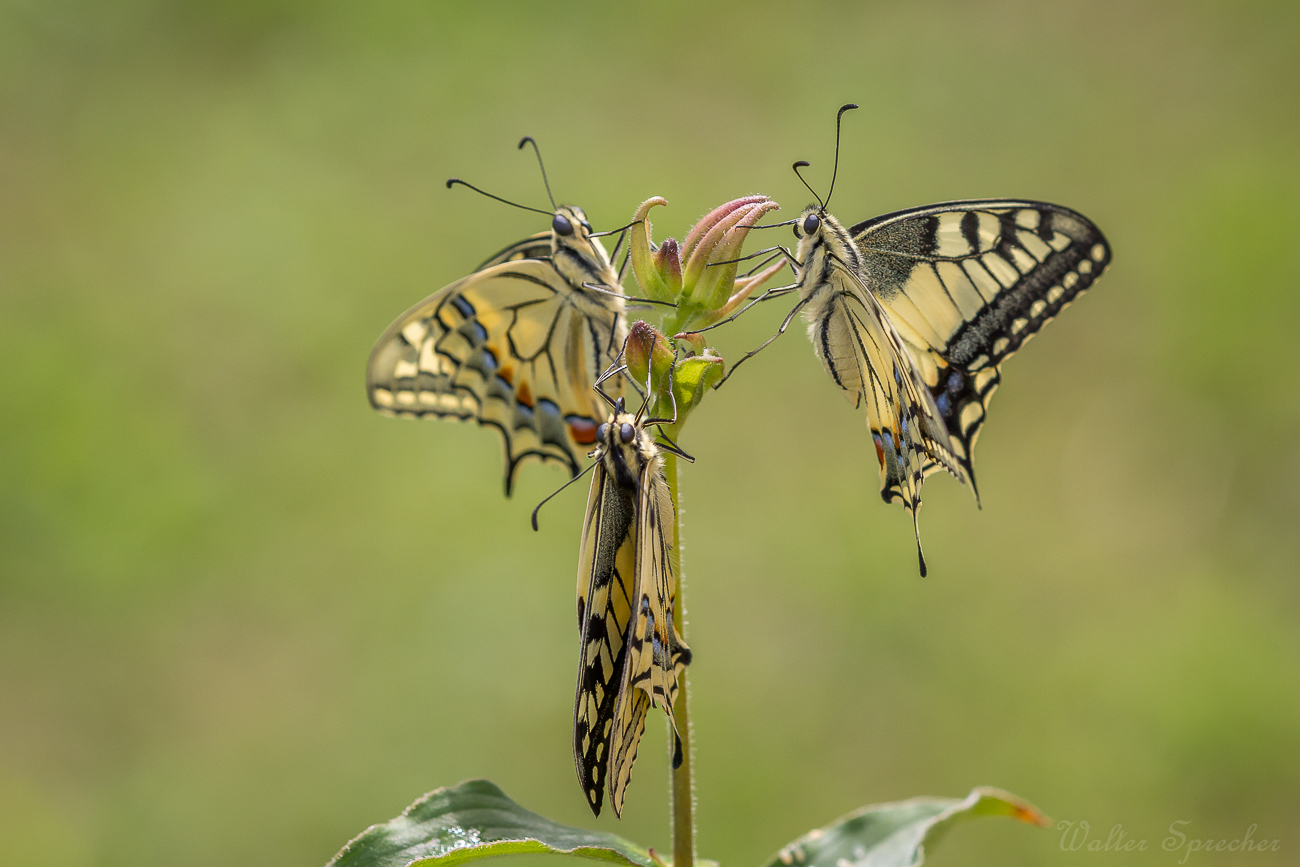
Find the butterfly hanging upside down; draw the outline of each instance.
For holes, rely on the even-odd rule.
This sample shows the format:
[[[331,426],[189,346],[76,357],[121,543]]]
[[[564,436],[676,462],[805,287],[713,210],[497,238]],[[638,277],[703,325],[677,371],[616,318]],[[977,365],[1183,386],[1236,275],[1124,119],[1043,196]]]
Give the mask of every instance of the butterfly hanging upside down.
[[[376,343],[367,367],[367,391],[373,408],[392,416],[470,419],[498,429],[503,437],[506,494],[510,494],[519,464],[529,458],[560,461],[576,477],[581,455],[596,443],[596,428],[604,410],[592,391],[598,373],[614,359],[627,337],[627,324],[619,277],[603,245],[579,207],[554,205],[551,228],[503,249],[472,273],[417,304],[393,322]]]
[[[732,371],[786,330],[795,313],[802,309],[815,352],[851,404],[865,410],[880,468],[882,499],[899,502],[913,515],[921,575],[927,574],[917,519],[922,481],[941,468],[971,487],[978,503],[972,453],[1005,360],[1101,276],[1111,259],[1110,247],[1099,229],[1081,214],[1061,206],[1031,200],[1001,199],[954,201],[894,212],[846,228],[827,211],[838,165],[839,119],[853,104],[842,107],[837,118],[835,170],[827,197],[792,221],[798,245],[793,255],[781,248],[796,271],[793,285],[771,289],[750,304],[796,291],[800,299],[775,336],[737,362]]]
[[[577,579],[577,609],[581,646],[574,715],[574,755],[578,777],[590,807],[599,816],[606,784],[615,813],[619,816],[650,706],[659,706],[673,722],[672,710],[681,675],[692,655],[674,624],[677,560],[674,507],[664,475],[661,448],[682,454],[674,445],[657,443],[647,428],[676,419],[644,419],[645,405],[635,415],[627,412],[622,398],[613,399],[598,389],[613,410],[597,432],[597,446],[591,453],[594,471],[584,519]],[[674,765],[681,764],[681,741],[677,738]]]

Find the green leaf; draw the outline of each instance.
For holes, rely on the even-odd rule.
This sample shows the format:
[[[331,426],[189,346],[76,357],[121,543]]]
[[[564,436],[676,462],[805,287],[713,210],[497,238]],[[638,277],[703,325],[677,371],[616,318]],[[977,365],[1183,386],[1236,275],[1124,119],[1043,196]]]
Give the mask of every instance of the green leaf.
[[[1008,816],[1045,827],[1051,824],[1035,807],[1010,794],[993,788],[976,788],[966,799],[917,798],[905,801],[867,806],[789,844],[773,857],[766,867],[912,867],[923,864],[926,843],[933,844],[956,823],[984,816]]]
[[[372,826],[348,843],[326,867],[392,867],[453,865],[494,856],[518,854],[565,854],[639,867],[657,867],[648,851],[615,835],[569,827],[552,822],[517,805],[491,781],[469,780],[451,788],[440,788],[421,797],[396,818],[383,824]]]

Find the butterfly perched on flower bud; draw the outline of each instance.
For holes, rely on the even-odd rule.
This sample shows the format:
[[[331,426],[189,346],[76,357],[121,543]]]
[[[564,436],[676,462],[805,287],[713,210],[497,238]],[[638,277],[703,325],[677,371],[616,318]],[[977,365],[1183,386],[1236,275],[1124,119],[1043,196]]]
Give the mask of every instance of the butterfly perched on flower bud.
[[[506,493],[510,494],[519,465],[528,458],[559,461],[576,477],[581,468],[581,458],[596,442],[596,430],[604,409],[592,391],[598,375],[620,352],[628,332],[620,280],[607,251],[579,207],[554,205],[553,213],[525,207],[552,217],[550,231],[535,234],[500,251],[468,276],[445,287],[398,317],[376,342],[367,366],[367,392],[373,408],[394,416],[470,419],[497,429],[503,437]],[[447,186],[458,183],[478,189],[453,177]]]

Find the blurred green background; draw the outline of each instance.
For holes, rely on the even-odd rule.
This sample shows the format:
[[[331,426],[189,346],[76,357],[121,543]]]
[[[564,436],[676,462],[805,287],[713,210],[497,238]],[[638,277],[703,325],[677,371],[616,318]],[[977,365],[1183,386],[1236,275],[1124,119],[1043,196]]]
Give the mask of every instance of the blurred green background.
[[[1150,841],[1143,854],[1062,853],[1059,834],[996,821],[963,827],[934,855],[936,864],[1175,863],[1159,846],[1174,821],[1189,837],[1281,839],[1277,853],[1193,855],[1194,864],[1293,864],[1300,847],[1300,363],[1300,7],[1293,3],[584,4],[37,2],[3,4],[0,64],[0,862],[29,865],[321,865],[350,837],[434,787],[486,775],[532,810],[667,849],[665,736],[651,724],[623,819],[590,817],[574,778],[569,738],[577,646],[572,600],[582,491],[566,492],[531,533],[527,513],[565,474],[531,464],[512,501],[501,498],[498,437],[471,425],[393,421],[368,409],[362,371],[373,339],[404,308],[548,221],[442,185],[452,173],[535,206],[546,199],[523,133],[540,140],[558,199],[582,204],[598,229],[622,225],[644,197],[665,195],[655,234],[680,236],[707,209],[734,196],[762,191],[796,212],[809,199],[788,165],[808,158],[815,186],[829,178],[835,108],[851,100],[834,210],[847,221],[948,198],[1006,195],[1060,201],[1094,218],[1115,246],[1110,274],[1007,366],[978,454],[984,511],[951,479],[932,480],[921,519],[932,576],[918,578],[909,516],[881,503],[868,435],[795,331],[714,395],[686,430],[685,543],[701,855],[754,865],[798,834],[865,803],[997,784],[1032,800],[1054,817]],[[772,331],[785,311],[772,304],[718,336],[733,360]]]

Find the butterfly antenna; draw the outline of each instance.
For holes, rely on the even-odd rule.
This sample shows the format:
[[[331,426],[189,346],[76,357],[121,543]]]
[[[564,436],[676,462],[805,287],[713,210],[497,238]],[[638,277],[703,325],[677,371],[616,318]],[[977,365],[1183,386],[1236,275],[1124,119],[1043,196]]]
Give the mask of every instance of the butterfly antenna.
[[[795,162],[792,167],[796,174],[804,185],[812,193],[819,203],[823,212],[825,209],[825,204],[821,198],[803,177],[800,171],[800,168],[811,166],[808,161],[801,160]]]
[[[602,237],[625,232],[628,229],[643,222],[642,220],[635,220],[630,223],[622,227],[597,233],[590,233],[588,237]],[[619,245],[621,246],[622,240],[620,237]],[[618,247],[617,245],[614,252],[617,252]]]
[[[446,183],[446,188],[451,189],[453,185],[459,184],[467,187],[487,197],[514,207],[552,217],[553,213],[542,210],[519,204],[489,193],[473,185],[458,178],[452,177]]]
[[[840,134],[841,120],[842,116],[846,111],[860,108],[857,104],[850,103],[842,106],[837,113],[836,130],[836,141],[835,156],[832,181],[823,210],[828,206],[832,196],[837,175],[840,146]]]
[[[582,472],[575,476],[550,495],[543,499],[532,512],[531,519],[532,528],[535,532],[539,530],[538,519],[538,512],[543,505],[578,480],[597,465],[596,461],[585,468]]]
[[[542,158],[540,154],[540,150],[535,140],[530,136],[524,136],[519,143],[518,148],[522,150],[525,144],[531,144],[535,152],[549,199],[557,212],[559,209],[552,194]]]

